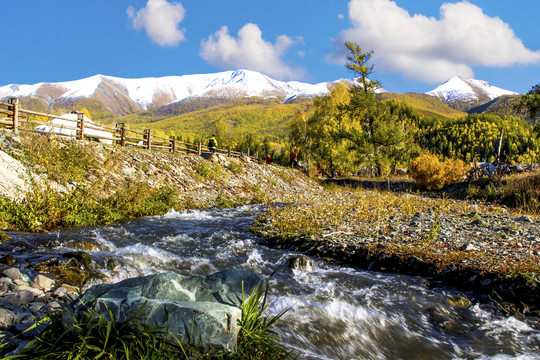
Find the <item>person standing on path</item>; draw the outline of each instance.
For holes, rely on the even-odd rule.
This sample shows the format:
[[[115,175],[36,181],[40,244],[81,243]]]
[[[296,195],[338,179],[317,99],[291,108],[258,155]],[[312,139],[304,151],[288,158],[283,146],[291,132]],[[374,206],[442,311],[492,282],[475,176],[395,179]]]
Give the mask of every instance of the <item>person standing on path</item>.
[[[217,149],[217,141],[214,134],[208,141],[208,147],[211,153],[215,153]]]

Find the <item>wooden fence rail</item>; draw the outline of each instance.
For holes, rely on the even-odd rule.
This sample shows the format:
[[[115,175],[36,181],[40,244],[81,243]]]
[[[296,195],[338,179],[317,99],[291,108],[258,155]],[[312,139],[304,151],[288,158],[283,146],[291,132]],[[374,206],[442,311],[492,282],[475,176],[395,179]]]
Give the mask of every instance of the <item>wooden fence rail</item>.
[[[137,147],[149,150],[165,150],[173,153],[177,152],[200,155],[211,150],[200,142],[195,144],[179,141],[174,135],[168,138],[155,135],[150,129],[146,129],[142,132],[131,130],[126,127],[124,123],[116,123],[114,128],[100,125],[86,121],[83,113],[78,111],[72,112],[77,114],[77,120],[51,114],[37,112],[20,108],[18,98],[10,98],[8,103],[0,102],[0,128],[10,130],[16,134],[21,132],[32,132],[41,134],[75,138],[79,140],[87,139],[107,142],[123,146]],[[257,156],[250,155],[249,150],[247,154],[229,149],[217,149],[216,152],[231,157],[248,157],[255,161],[259,160]],[[74,125],[54,124],[51,119],[58,119]],[[40,125],[50,127],[50,130],[36,129]]]

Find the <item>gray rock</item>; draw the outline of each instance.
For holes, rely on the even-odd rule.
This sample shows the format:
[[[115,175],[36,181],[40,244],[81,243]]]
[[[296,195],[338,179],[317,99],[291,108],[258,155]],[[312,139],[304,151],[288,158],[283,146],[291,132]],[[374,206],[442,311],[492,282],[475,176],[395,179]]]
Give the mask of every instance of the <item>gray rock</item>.
[[[54,291],[54,295],[58,297],[62,297],[66,295],[68,291],[67,290],[65,287],[59,287]]]
[[[288,267],[294,270],[307,271],[313,271],[315,268],[315,261],[305,256],[293,256],[289,259],[288,263]]]
[[[56,301],[52,301],[45,305],[43,309],[47,312],[52,312],[56,310],[60,310],[62,307],[62,305]]]
[[[20,287],[21,286],[28,287],[29,285],[30,284],[26,281],[22,279],[13,279],[14,284],[15,284]]]
[[[23,279],[23,275],[18,268],[10,268],[3,271],[3,275],[4,275],[12,280],[19,279]]]
[[[475,245],[471,243],[468,243],[461,246],[460,250],[465,251],[472,251],[477,250],[476,246]]]
[[[477,219],[475,220],[468,224],[471,226],[484,226],[485,224],[481,219]]]
[[[16,318],[15,314],[11,311],[7,309],[1,308],[0,309],[0,328],[7,329],[15,322]]]
[[[11,279],[7,277],[2,277],[4,278],[0,278],[0,291],[1,293],[5,293],[10,292],[14,290],[16,286]]]
[[[0,342],[2,342],[2,343],[10,341],[11,338],[13,338],[14,334],[11,332],[3,330],[0,330]]]
[[[35,313],[41,311],[41,310],[45,304],[46,303],[44,303],[40,301],[36,301],[36,302],[31,303],[28,309],[33,312]]]
[[[19,291],[16,291],[8,295],[1,300],[0,303],[3,304],[11,306],[19,306],[33,302],[35,297],[33,293],[27,290],[23,290]]]
[[[39,289],[43,290],[43,291],[47,292],[51,290],[55,283],[55,281],[54,280],[40,274],[33,279],[33,281]]]
[[[36,297],[40,297],[45,295],[45,294],[42,290],[28,286],[24,286],[17,286],[15,290],[13,291],[20,291],[25,290],[30,292]]]
[[[207,160],[218,163],[225,166],[229,166],[230,164],[229,160],[228,159],[225,155],[218,153],[212,153],[204,152],[206,153],[201,153],[201,157],[202,157]]]
[[[515,221],[520,222],[524,222],[531,223],[533,222],[531,218],[530,217],[525,215],[526,216],[522,216],[515,219]]]
[[[117,322],[123,322],[133,317],[147,301],[141,315],[141,320],[153,326],[167,328],[171,332],[185,341],[194,341],[203,348],[214,348],[235,351],[237,336],[240,329],[238,323],[241,318],[242,286],[247,298],[252,290],[265,282],[260,275],[239,269],[233,269],[206,276],[185,276],[173,273],[165,273],[128,279],[115,284],[102,284],[91,287],[75,303],[75,313],[84,308],[82,303],[107,317],[110,309]]]
[[[19,343],[16,349],[6,354],[5,353],[5,357],[9,357],[14,356],[21,355],[21,354],[23,350],[30,342],[30,340],[24,340]]]

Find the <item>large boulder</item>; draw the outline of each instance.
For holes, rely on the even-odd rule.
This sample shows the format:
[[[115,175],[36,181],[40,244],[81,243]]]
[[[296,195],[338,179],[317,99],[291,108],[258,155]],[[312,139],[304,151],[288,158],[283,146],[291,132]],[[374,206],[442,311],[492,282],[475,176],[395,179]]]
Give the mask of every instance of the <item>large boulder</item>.
[[[90,308],[108,318],[110,309],[115,321],[123,322],[135,316],[146,302],[139,319],[152,326],[162,327],[186,342],[191,342],[205,349],[215,348],[235,352],[237,336],[240,329],[239,322],[241,318],[242,288],[248,297],[254,289],[265,281],[260,275],[244,270],[232,269],[205,276],[185,276],[171,272],[127,279],[115,284],[102,284],[91,287],[74,304],[76,313],[85,308]]]
[[[224,155],[219,153],[203,152],[200,156],[209,161],[214,162],[226,167],[230,165],[230,162],[228,158]]]

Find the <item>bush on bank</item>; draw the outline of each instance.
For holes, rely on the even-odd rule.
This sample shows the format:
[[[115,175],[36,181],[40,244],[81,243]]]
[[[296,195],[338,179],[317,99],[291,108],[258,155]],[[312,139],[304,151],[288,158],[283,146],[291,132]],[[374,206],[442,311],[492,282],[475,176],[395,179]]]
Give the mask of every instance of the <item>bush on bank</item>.
[[[165,187],[153,189],[144,183],[137,183],[119,190],[112,195],[105,198],[100,198],[90,188],[80,188],[68,193],[61,193],[50,187],[35,186],[26,195],[23,201],[16,202],[0,197],[0,228],[25,231],[40,231],[59,227],[88,226],[100,224],[111,224],[122,219],[163,214],[178,205],[175,189]]]

